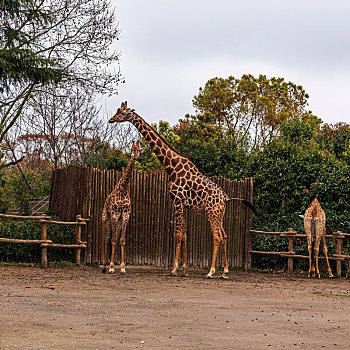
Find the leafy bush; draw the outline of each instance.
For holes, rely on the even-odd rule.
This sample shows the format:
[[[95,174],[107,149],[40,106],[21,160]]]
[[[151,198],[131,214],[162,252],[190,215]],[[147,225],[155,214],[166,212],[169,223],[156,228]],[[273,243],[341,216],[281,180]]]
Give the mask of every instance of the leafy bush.
[[[3,214],[11,207],[15,207],[18,208],[20,213],[24,215],[30,214],[30,208],[29,201],[35,198],[45,197],[50,194],[51,178],[51,171],[46,169],[38,169],[34,170],[24,165],[22,168],[23,173],[30,184],[32,190],[29,189],[21,173],[15,168],[6,169],[2,176],[3,184],[3,188],[2,195],[0,195],[0,209]]]

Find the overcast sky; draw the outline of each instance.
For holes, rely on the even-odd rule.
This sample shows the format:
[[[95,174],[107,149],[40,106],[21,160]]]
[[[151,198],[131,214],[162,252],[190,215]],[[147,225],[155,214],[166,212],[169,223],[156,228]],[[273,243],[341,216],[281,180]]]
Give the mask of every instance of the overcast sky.
[[[112,114],[124,99],[148,122],[168,121],[173,125],[187,113],[194,113],[192,99],[210,78],[232,76],[239,78],[244,74],[250,73],[256,76],[263,73],[269,77],[282,77],[286,80],[303,86],[309,96],[309,109],[327,123],[350,122],[349,104],[350,98],[350,0],[343,0],[175,0],[112,0],[121,33],[120,39],[115,45],[121,53],[120,68],[127,83],[119,85],[119,94],[107,99],[107,108]]]

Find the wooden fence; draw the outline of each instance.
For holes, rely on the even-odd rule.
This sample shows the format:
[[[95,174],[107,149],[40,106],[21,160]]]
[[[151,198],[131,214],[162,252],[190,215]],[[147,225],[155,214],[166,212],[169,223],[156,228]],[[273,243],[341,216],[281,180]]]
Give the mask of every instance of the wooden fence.
[[[76,264],[80,266],[81,258],[81,250],[86,248],[86,242],[81,241],[81,228],[85,225],[88,220],[84,219],[79,215],[76,216],[76,220],[73,222],[68,222],[52,221],[50,217],[45,215],[41,216],[26,216],[12,215],[0,214],[0,218],[6,219],[17,220],[35,220],[40,222],[41,226],[41,239],[39,240],[20,239],[6,238],[0,238],[0,243],[36,244],[40,244],[41,248],[41,267],[47,267],[47,247],[73,248],[76,250]],[[76,228],[76,238],[74,244],[65,244],[53,243],[52,241],[47,239],[47,224],[70,225],[74,225]]]
[[[290,228],[287,232],[270,232],[264,231],[250,230],[250,235],[256,234],[271,235],[288,238],[288,251],[283,252],[271,251],[263,251],[249,250],[249,254],[279,255],[279,256],[288,258],[288,271],[293,272],[294,259],[296,258],[309,259],[309,256],[301,255],[297,255],[294,250],[294,241],[297,239],[306,239],[306,234],[298,234],[294,229]],[[329,260],[336,260],[336,273],[337,277],[341,277],[342,265],[342,261],[346,260],[350,260],[350,255],[342,255],[343,242],[343,238],[350,237],[350,233],[343,233],[338,231],[331,234],[324,236],[328,239],[336,239],[336,254],[329,256]],[[323,251],[321,247],[323,246],[321,241],[320,247],[320,251]],[[319,256],[320,259],[326,259],[322,256]]]
[[[154,173],[134,171],[130,181],[130,193],[132,201],[132,211],[127,229],[126,244],[126,263],[133,265],[152,265],[164,267],[172,266],[174,262],[175,236],[175,225],[173,205],[167,190],[168,180],[165,172]],[[101,224],[101,214],[106,197],[113,189],[120,177],[120,172],[112,171],[102,171],[93,168],[71,166],[54,171],[52,177],[52,182],[50,206],[54,213],[63,220],[72,220],[78,213],[91,220],[83,232],[83,239],[87,241],[86,255],[84,257],[87,263],[101,263],[103,259],[103,236]],[[243,203],[236,201],[232,201],[227,204],[224,220],[224,227],[228,237],[228,257],[230,266],[250,268],[251,264],[249,250],[251,246],[249,231],[252,227],[252,212]],[[204,211],[200,212],[186,211],[188,262],[191,266],[202,267],[207,267],[211,265],[212,248],[213,244],[211,231]],[[231,181],[221,178],[212,178],[214,182],[218,183],[229,196],[243,198],[253,202],[253,182],[252,178],[241,181]],[[119,263],[119,248],[116,255],[116,262]],[[221,254],[217,262],[222,265]]]

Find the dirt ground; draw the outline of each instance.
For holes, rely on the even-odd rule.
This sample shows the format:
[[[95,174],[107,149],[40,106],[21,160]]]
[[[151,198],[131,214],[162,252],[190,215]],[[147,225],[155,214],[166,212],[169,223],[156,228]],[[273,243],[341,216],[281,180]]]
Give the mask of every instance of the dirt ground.
[[[234,271],[230,272],[228,280],[222,280],[218,277],[212,280],[205,279],[206,271],[199,269],[190,269],[190,278],[171,277],[168,270],[148,267],[127,267],[127,275],[123,276],[118,273],[114,275],[102,274],[100,269],[86,266],[41,269],[37,267],[0,266],[0,349],[100,349],[249,349],[350,349],[350,281],[342,279],[309,279],[303,275]]]

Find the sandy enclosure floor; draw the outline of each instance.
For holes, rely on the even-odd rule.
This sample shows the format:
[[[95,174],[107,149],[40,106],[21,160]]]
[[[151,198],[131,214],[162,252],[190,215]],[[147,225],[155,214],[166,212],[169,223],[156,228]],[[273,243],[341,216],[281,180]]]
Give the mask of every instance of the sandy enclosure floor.
[[[190,278],[171,277],[168,270],[148,267],[127,267],[127,276],[102,274],[99,268],[87,267],[49,268],[0,266],[0,349],[177,349],[338,349],[350,349],[350,281],[337,279],[308,279],[304,276],[288,274],[268,274],[256,272],[231,271],[228,280],[215,279],[205,280],[206,270],[190,269]]]

